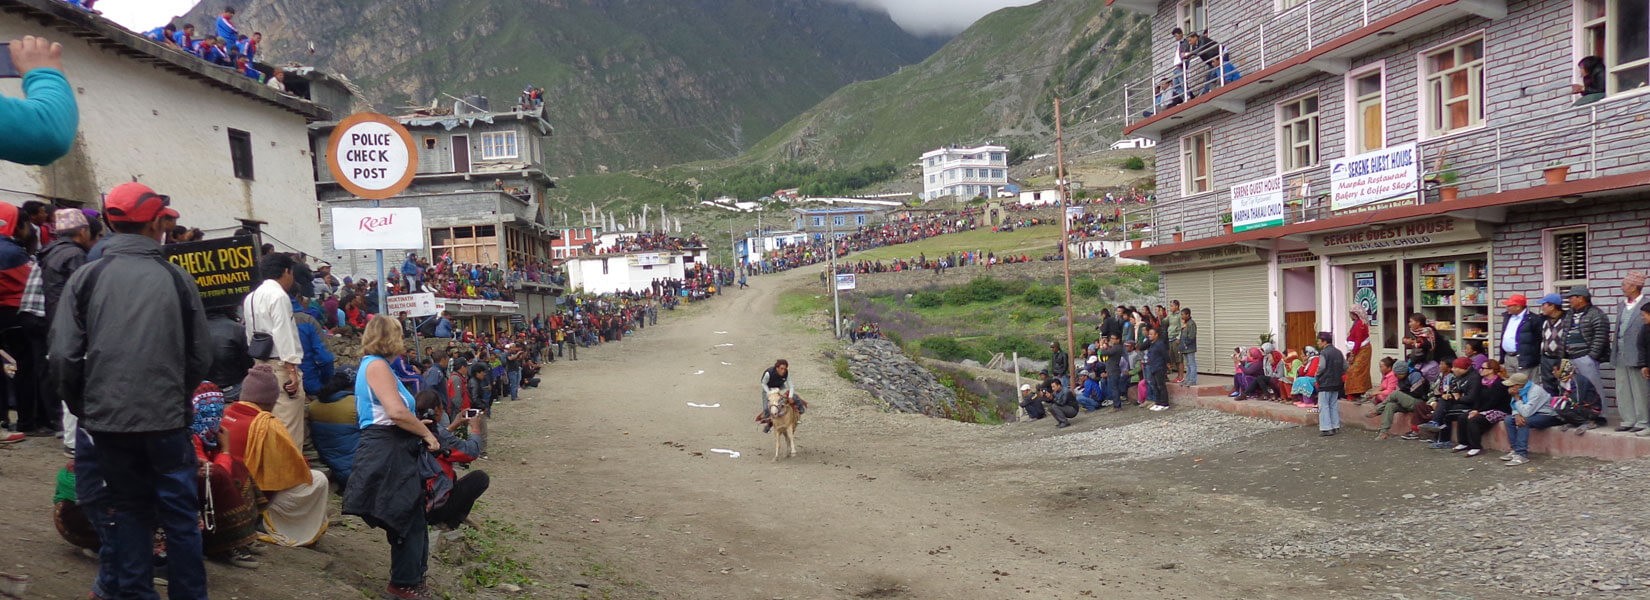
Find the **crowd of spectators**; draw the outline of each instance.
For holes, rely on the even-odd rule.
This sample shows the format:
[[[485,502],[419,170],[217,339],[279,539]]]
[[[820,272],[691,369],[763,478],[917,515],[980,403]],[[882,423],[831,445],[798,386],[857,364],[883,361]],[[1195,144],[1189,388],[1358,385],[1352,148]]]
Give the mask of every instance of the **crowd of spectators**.
[[[702,248],[706,247],[703,240],[697,233],[691,234],[686,238],[675,236],[662,232],[644,232],[629,236],[618,237],[611,245],[599,246],[593,241],[584,245],[581,251],[582,255],[602,255],[641,252],[666,252]]]
[[[284,92],[284,73],[278,69],[269,74],[256,67],[262,36],[261,32],[244,33],[234,21],[236,10],[232,7],[225,6],[209,31],[199,31],[194,23],[170,23],[142,33],[144,37],[156,43],[198,58],[208,63],[225,68]]]
[[[1147,117],[1205,94],[1222,85],[1238,80],[1242,75],[1229,54],[1226,46],[1210,37],[1206,31],[1187,33],[1176,27],[1172,32],[1176,46],[1174,53],[1174,69],[1171,76],[1157,80],[1154,91],[1154,108],[1142,114]]]
[[[825,262],[834,250],[839,257],[851,252],[862,251],[885,246],[914,242],[940,235],[973,230],[981,226],[983,211],[977,207],[960,211],[947,211],[926,217],[900,219],[877,225],[865,226],[852,233],[837,238],[834,244],[822,238],[767,251],[759,261],[744,266],[748,274],[774,273]]]

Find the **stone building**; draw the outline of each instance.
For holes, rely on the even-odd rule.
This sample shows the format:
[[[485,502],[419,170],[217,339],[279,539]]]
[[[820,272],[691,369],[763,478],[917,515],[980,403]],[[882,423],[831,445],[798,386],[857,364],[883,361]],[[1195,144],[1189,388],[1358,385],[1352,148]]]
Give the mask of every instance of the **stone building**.
[[[1644,0],[1284,0],[1277,2],[1222,2],[1218,0],[1111,0],[1108,4],[1152,16],[1154,76],[1128,86],[1131,111],[1124,134],[1158,139],[1156,245],[1122,255],[1147,260],[1164,273],[1165,293],[1198,311],[1207,349],[1250,346],[1267,333],[1298,349],[1322,329],[1344,339],[1353,309],[1371,318],[1376,357],[1399,356],[1406,315],[1424,313],[1454,346],[1478,342],[1499,357],[1501,302],[1514,293],[1532,298],[1585,283],[1613,321],[1621,318],[1621,279],[1629,269],[1650,269],[1650,146],[1642,142],[1650,132],[1650,45]],[[1194,56],[1178,57],[1173,28],[1219,40]],[[1589,56],[1601,62],[1597,78],[1584,78],[1576,65]],[[1229,360],[1204,359],[1203,366],[1229,372]]]
[[[556,182],[544,170],[544,157],[553,130],[541,107],[500,112],[488,111],[485,102],[473,98],[439,114],[415,114],[396,118],[412,135],[419,151],[417,170],[410,187],[400,195],[381,201],[381,207],[420,207],[425,231],[425,246],[415,254],[435,261],[450,254],[454,262],[496,265],[519,274],[513,302],[454,297],[444,298],[448,312],[482,331],[506,327],[510,313],[530,318],[552,313],[562,286],[545,283],[556,250],[567,250],[555,242],[563,236],[546,204],[546,193]],[[338,273],[374,278],[375,261],[372,251],[337,251],[331,244],[331,207],[372,207],[372,201],[356,198],[335,182],[326,164],[327,142],[337,120],[312,124],[310,131],[317,180],[314,194],[321,200],[320,225],[325,257]],[[386,253],[386,270],[400,267],[406,254]]]
[[[322,255],[321,235],[316,226],[315,178],[307,124],[337,118],[349,112],[354,96],[348,84],[311,69],[293,69],[286,79],[292,94],[282,94],[253,79],[151,41],[108,20],[56,0],[12,0],[0,10],[0,41],[38,35],[62,44],[66,77],[75,91],[80,115],[78,137],[68,155],[43,168],[0,162],[0,201],[18,205],[34,199],[64,207],[101,208],[101,194],[121,183],[137,180],[171,197],[172,206],[182,212],[181,224],[205,230],[210,237],[226,236],[245,219],[263,221],[264,240],[280,250]],[[20,79],[0,79],[0,94],[21,97]]]

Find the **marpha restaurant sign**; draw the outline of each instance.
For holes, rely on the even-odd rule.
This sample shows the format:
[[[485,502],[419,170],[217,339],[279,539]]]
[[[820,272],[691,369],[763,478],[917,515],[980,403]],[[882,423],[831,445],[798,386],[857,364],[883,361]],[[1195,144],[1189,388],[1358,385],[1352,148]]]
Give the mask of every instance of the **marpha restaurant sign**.
[[[1413,200],[1419,190],[1418,149],[1414,142],[1333,161],[1331,169],[1331,209],[1335,211],[1354,209],[1369,205],[1401,200]]]

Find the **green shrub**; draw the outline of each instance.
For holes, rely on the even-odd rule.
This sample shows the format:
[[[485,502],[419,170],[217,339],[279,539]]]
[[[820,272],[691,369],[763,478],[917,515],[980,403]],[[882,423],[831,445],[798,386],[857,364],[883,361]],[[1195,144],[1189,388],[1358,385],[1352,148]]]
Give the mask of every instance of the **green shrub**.
[[[836,374],[843,379],[852,382],[856,380],[849,367],[849,363],[846,357],[839,356],[834,359],[833,363]]]
[[[974,302],[988,303],[998,301],[1008,296],[1013,295],[1010,291],[1010,286],[998,280],[984,277],[979,277],[970,281],[966,287],[970,299]]]
[[[1064,294],[1062,289],[1048,286],[1036,286],[1025,291],[1022,297],[1024,301],[1033,306],[1044,307],[1053,307],[1062,306],[1064,302]]]
[[[964,306],[971,303],[973,300],[970,290],[967,286],[960,286],[947,289],[940,293],[946,305],[959,306]]]
[[[1099,295],[1100,286],[1099,282],[1093,279],[1082,279],[1074,283],[1072,288],[1074,296],[1084,298],[1095,298]]]
[[[937,308],[943,305],[945,301],[941,293],[932,291],[921,291],[913,294],[910,303],[917,308],[927,308],[925,309]]]
[[[1000,352],[1011,358],[1016,351],[1019,356],[1031,358],[1035,360],[1047,360],[1051,355],[1046,342],[1037,342],[1021,335],[1000,335],[983,342],[984,347],[990,352]]]
[[[971,357],[971,352],[964,344],[951,337],[939,336],[925,338],[919,343],[919,347],[925,352],[939,359],[954,362]]]
[[[1156,280],[1158,276],[1156,272],[1148,265],[1124,265],[1116,268],[1120,275],[1133,279],[1150,280]]]
[[[1141,157],[1135,156],[1131,156],[1124,160],[1122,165],[1124,169],[1133,170],[1142,170],[1146,167],[1145,162]]]

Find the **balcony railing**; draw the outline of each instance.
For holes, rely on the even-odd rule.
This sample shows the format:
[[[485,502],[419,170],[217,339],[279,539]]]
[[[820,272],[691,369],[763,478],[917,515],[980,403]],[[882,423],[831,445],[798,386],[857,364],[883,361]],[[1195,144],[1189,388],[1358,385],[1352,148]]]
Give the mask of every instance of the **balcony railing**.
[[[1182,63],[1155,69],[1151,77],[1125,84],[1125,114],[1130,124],[1178,104],[1242,79],[1240,74],[1258,72],[1277,62],[1300,54],[1370,24],[1372,19],[1371,4],[1378,11],[1395,12],[1408,3],[1389,0],[1315,0],[1274,14],[1257,24],[1247,24],[1248,30],[1229,32],[1209,32],[1218,42],[1219,56],[1211,60],[1200,58],[1196,52]],[[1386,14],[1376,14],[1373,18],[1377,20]]]
[[[1569,167],[1569,180],[1586,179],[1650,170],[1650,122],[1640,117],[1650,113],[1650,93],[1574,107],[1568,106],[1541,114],[1418,143],[1418,202],[1428,204],[1442,201],[1442,188],[1454,187],[1461,198],[1535,187],[1545,183],[1543,171],[1553,165]],[[1330,165],[1326,162],[1308,169],[1292,172],[1284,177],[1286,196],[1285,224],[1311,222],[1340,214],[1330,208]],[[1179,231],[1187,241],[1226,235],[1224,219],[1228,209],[1205,215],[1189,216],[1182,199],[1169,199],[1153,208],[1152,226],[1156,243],[1168,243],[1173,232]],[[1224,200],[1230,198],[1229,188],[1211,195]],[[1367,211],[1389,207],[1379,203],[1370,205]],[[1409,192],[1393,198],[1417,195]]]

